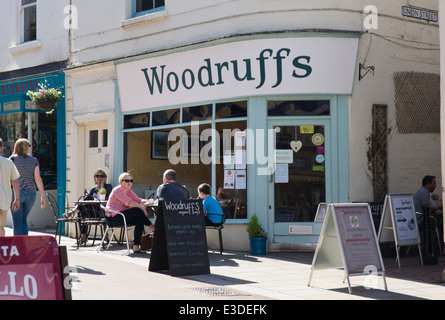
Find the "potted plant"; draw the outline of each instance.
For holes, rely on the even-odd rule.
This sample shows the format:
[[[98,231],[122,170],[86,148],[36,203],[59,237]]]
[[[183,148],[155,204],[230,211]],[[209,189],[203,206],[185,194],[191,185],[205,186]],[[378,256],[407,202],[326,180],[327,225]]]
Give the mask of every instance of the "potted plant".
[[[106,190],[105,188],[101,188],[98,190],[99,198],[101,201],[105,201],[106,195]]]
[[[258,217],[254,214],[248,223],[247,227],[247,231],[249,236],[250,242],[250,250],[252,255],[266,255],[267,239],[267,234],[264,230],[262,226],[259,222]]]
[[[27,94],[34,103],[35,103],[37,108],[43,110],[52,110],[56,108],[56,103],[60,100],[62,96],[62,92],[58,89],[54,88],[49,88],[47,83],[45,80],[45,84],[39,84],[40,89],[37,91],[28,91]]]

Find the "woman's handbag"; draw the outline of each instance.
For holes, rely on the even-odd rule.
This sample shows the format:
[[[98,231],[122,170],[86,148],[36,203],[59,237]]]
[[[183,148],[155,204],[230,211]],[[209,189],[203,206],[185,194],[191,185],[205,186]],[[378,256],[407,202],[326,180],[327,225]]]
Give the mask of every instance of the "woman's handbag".
[[[153,243],[153,235],[151,234],[144,234],[146,235],[142,235],[141,240],[141,249],[144,250],[151,250]]]

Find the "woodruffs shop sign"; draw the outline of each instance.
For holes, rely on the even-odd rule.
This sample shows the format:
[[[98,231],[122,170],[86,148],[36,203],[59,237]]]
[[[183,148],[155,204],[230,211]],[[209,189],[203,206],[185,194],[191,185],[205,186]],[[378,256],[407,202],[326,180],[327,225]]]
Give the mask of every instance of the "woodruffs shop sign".
[[[358,42],[358,38],[308,37],[295,38],[263,39],[231,42],[203,48],[118,64],[117,71],[122,110],[127,111],[212,100],[274,94],[350,94],[352,90]]]

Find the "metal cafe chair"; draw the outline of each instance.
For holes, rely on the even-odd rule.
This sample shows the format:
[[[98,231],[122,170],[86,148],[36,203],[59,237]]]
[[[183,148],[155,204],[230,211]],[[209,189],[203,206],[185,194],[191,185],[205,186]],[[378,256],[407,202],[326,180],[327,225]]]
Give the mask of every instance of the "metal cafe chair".
[[[219,239],[220,250],[220,254],[224,253],[223,252],[223,246],[222,229],[224,228],[224,224],[229,215],[231,209],[234,203],[234,198],[232,198],[227,205],[223,212],[224,214],[221,222],[206,226],[207,229],[214,229],[218,231]]]
[[[103,244],[107,235],[109,230],[111,229],[112,230],[112,234],[108,243],[106,250],[108,250],[111,243],[111,241],[115,235],[116,228],[124,228],[126,240],[128,254],[130,254],[130,247],[128,235],[128,227],[133,226],[127,224],[125,216],[120,212],[110,209],[105,208],[102,204],[101,209],[105,211],[111,212],[118,215],[121,215],[123,219],[123,224],[121,225],[109,225],[105,218],[106,226],[107,226],[102,238],[100,245],[98,249],[99,253],[102,247],[103,249]]]
[[[94,226],[94,232],[93,241],[92,245],[94,245],[96,239],[97,233],[98,228],[100,228],[101,234],[104,234],[104,225],[106,224],[105,220],[101,206],[100,200],[83,200],[83,196],[77,203],[77,207],[79,212],[79,230],[84,231],[86,235],[87,240]],[[86,246],[86,240],[84,245]]]
[[[439,255],[442,256],[442,250],[441,239],[439,229],[437,223],[437,221],[435,217],[430,215],[429,217],[430,219],[430,224],[431,222],[433,223],[433,227],[435,231],[435,239],[437,243],[438,247]],[[416,216],[417,218],[418,224],[422,225],[422,220],[423,222],[424,217],[423,213],[419,212],[416,212]],[[424,227],[423,225],[420,231],[424,231]]]
[[[78,220],[78,218],[77,217],[73,217],[65,218],[63,216],[64,213],[68,213],[72,208],[68,207],[64,208],[59,208],[56,200],[54,196],[48,193],[46,195],[55,218],[56,226],[56,230],[55,237],[57,240],[57,235],[59,235],[59,243],[60,245],[61,237],[61,228],[64,222],[73,222],[77,224]],[[76,239],[78,239],[77,226],[76,227]]]

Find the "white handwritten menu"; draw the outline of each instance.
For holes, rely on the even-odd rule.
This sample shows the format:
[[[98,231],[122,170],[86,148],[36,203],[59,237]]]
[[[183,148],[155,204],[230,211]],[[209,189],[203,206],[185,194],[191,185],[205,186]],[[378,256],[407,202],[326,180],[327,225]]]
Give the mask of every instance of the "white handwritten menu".
[[[377,271],[383,271],[383,267],[381,260],[380,252],[377,245],[374,227],[369,210],[368,206],[346,206],[344,207],[335,207],[334,211],[337,223],[340,240],[343,248],[343,252],[347,269],[349,274],[362,274],[368,265],[374,266]]]

